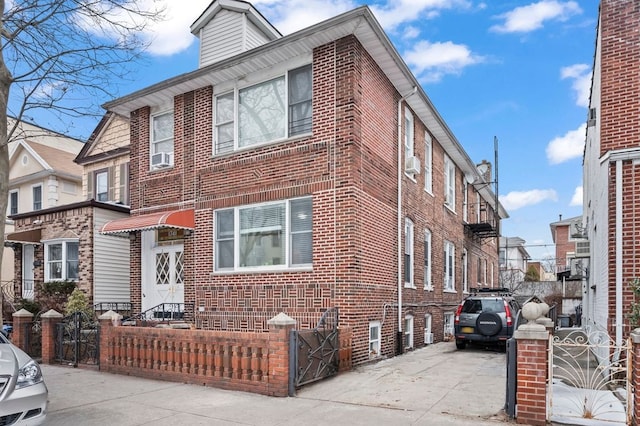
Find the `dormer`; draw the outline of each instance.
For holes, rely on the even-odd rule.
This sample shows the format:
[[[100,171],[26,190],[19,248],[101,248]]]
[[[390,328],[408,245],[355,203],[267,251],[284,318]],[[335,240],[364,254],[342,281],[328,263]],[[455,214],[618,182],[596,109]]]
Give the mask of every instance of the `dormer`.
[[[215,63],[275,40],[283,36],[249,3],[243,1],[229,0],[217,0],[212,2],[202,14],[191,26],[191,31],[200,41],[199,68]]]

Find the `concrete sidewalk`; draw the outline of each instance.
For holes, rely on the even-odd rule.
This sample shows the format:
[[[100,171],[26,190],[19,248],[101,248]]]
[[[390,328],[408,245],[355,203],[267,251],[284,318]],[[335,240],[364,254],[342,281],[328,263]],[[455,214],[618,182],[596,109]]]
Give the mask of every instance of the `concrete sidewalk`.
[[[200,386],[136,378],[68,367],[44,365],[43,370],[49,393],[48,425],[92,425],[115,424],[120,426],[147,425],[163,426],[190,425],[373,425],[383,424],[406,425],[496,425],[507,421],[502,409],[505,398],[505,354],[472,347],[458,352],[453,343],[438,343],[407,354],[354,370],[300,389],[295,398],[277,398]]]

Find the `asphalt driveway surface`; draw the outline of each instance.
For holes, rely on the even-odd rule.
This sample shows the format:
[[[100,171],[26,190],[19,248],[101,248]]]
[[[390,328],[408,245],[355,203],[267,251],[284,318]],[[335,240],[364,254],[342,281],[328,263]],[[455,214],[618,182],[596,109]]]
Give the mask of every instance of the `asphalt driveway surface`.
[[[300,389],[295,398],[277,398],[200,386],[152,380],[112,374],[86,369],[44,365],[43,370],[50,400],[47,425],[99,425],[110,424],[122,426],[147,425],[161,426],[190,425],[376,425],[495,425],[507,421],[502,410],[505,397],[505,353],[473,347],[458,352],[453,343],[438,343],[375,364],[367,365]]]

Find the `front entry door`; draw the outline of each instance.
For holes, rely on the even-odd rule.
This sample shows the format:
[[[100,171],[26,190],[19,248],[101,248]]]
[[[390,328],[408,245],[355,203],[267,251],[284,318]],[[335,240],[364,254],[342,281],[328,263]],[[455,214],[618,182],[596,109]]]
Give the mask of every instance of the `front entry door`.
[[[184,303],[184,248],[183,244],[172,244],[170,245],[163,245],[154,247],[148,251],[147,263],[150,267],[143,281],[142,308],[144,311],[164,303]]]
[[[22,270],[22,299],[32,300],[34,297],[34,246],[30,244],[26,244],[21,248],[23,249]]]

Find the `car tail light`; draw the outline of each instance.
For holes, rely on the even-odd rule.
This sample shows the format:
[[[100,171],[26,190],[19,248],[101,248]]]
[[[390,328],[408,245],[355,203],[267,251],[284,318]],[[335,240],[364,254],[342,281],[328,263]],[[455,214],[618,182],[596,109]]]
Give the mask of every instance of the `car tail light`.
[[[513,322],[510,308],[507,302],[506,301],[502,301],[504,302],[506,318],[507,327],[509,327],[513,326]]]
[[[462,302],[458,307],[457,307],[455,315],[454,324],[459,324],[460,318],[460,314],[462,310],[463,306]]]

